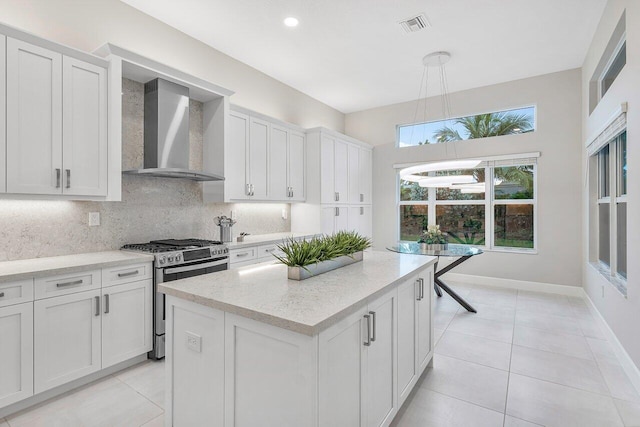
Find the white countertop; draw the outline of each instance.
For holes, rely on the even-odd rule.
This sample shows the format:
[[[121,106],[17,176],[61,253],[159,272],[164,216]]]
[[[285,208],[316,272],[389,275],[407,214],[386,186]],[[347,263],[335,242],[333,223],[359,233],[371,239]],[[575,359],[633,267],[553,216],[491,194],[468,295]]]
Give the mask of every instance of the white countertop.
[[[116,250],[114,251],[107,251],[60,256],[0,262],[0,282],[4,282],[14,280],[20,280],[33,277],[38,277],[71,273],[82,270],[134,264],[144,262],[150,262],[154,259],[153,255],[136,253],[125,251]]]
[[[243,242],[237,242],[234,237],[234,242],[227,242],[226,244],[230,250],[243,248],[272,243],[281,243],[284,239],[291,238],[302,238],[306,237],[310,238],[320,233],[302,233],[283,232],[279,233],[275,233],[255,235],[246,235]]]
[[[311,336],[317,334],[365,305],[392,287],[403,282],[416,271],[433,265],[437,258],[428,256],[400,254],[386,251],[365,252],[363,261],[301,281],[287,280],[287,266],[272,261],[235,269],[159,284],[159,291],[173,296]]]

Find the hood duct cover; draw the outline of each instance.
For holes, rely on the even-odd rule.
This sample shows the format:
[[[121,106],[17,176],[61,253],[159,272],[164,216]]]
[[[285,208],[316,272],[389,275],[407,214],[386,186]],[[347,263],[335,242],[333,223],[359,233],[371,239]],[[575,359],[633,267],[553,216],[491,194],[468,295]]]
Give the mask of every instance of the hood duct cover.
[[[221,181],[225,178],[215,174],[189,169],[189,88],[161,79],[155,79],[145,84],[144,110],[144,169],[126,171],[123,173],[155,177],[178,178],[200,181]]]

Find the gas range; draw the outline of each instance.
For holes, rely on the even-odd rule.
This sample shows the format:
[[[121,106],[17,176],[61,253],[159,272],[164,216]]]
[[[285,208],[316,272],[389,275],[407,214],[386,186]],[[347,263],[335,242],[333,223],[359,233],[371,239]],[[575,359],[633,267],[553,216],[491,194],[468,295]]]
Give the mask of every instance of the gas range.
[[[120,249],[131,251],[142,252],[154,254],[155,261],[154,262],[156,268],[163,267],[176,266],[195,261],[211,259],[218,259],[228,257],[228,249],[226,245],[219,241],[206,240],[200,239],[166,239],[137,244],[126,244]]]

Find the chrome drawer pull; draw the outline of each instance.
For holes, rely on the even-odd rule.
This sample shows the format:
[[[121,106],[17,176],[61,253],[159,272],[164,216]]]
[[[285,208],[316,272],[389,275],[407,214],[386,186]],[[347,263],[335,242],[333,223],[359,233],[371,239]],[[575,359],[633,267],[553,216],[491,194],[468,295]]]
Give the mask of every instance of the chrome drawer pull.
[[[98,296],[93,297],[95,298],[96,307],[95,308],[95,316],[100,316],[100,297]]]
[[[118,276],[119,278],[133,276],[133,275],[137,275],[139,272],[139,270],[133,270],[135,271],[131,271],[123,273],[118,273]]]
[[[372,316],[373,330],[372,336],[370,341],[373,342],[377,341],[376,340],[376,314],[373,310],[368,313]]]
[[[66,187],[68,190],[71,186],[70,173],[70,169],[66,169]]]
[[[249,253],[247,252],[243,253],[236,254],[236,257],[243,257],[249,255]]]
[[[57,283],[56,286],[59,287],[63,287],[77,285],[84,283],[83,282],[82,278],[81,280],[71,281],[72,282]]]
[[[0,298],[4,297],[5,295],[5,293],[4,292],[0,292]]]
[[[419,301],[423,300],[422,299],[421,294],[421,288],[420,279],[418,279],[413,283],[417,283],[418,287],[417,293],[418,293],[416,300]]]
[[[366,346],[370,346],[371,344],[371,328],[370,315],[366,314],[368,315],[364,315],[365,320],[366,318],[367,324],[367,341],[363,343],[365,347]]]
[[[56,173],[56,188],[60,188],[61,178],[61,169],[59,168],[57,168],[55,169]]]
[[[109,313],[109,302],[110,304],[109,294],[106,294],[104,295],[105,299],[105,309],[104,313],[107,314]]]

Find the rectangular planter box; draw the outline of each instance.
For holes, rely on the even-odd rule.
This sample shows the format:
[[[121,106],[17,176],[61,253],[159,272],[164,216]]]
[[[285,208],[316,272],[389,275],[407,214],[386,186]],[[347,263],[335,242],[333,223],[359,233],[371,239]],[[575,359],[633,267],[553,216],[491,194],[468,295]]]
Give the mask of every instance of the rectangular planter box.
[[[363,260],[363,251],[358,251],[349,256],[342,256],[331,260],[320,262],[322,263],[308,265],[304,267],[288,267],[288,278],[294,280],[302,280],[328,272]]]

